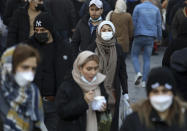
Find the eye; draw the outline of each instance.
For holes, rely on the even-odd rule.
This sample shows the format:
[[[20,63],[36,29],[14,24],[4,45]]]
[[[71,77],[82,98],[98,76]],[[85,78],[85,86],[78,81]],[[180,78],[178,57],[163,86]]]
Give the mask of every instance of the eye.
[[[28,70],[29,68],[29,66],[24,65],[20,67],[24,70]]]
[[[155,89],[151,91],[155,94],[158,94],[159,92],[159,91]]]
[[[94,68],[91,67],[87,67],[87,70],[90,71]]]

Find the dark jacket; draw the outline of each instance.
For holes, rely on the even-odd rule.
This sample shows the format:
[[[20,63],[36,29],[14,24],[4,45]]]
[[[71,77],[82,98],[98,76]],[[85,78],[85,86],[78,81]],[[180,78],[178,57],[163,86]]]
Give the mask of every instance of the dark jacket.
[[[88,47],[94,43],[96,38],[96,31],[93,31],[92,35],[90,29],[90,28],[88,24],[88,22],[90,17],[91,16],[87,15],[83,17],[78,23],[76,27],[76,30],[73,35],[72,40],[72,44],[74,48],[75,52],[75,56],[80,52],[88,49]]]
[[[174,18],[173,19],[171,28],[172,34],[172,38],[175,39],[182,33],[180,32],[185,32],[182,30],[187,30],[187,14],[185,10],[184,12],[184,8],[180,8],[176,13]]]
[[[44,5],[45,3],[46,8],[50,15],[52,20],[53,20],[54,26],[56,30],[63,30],[67,31],[75,28],[77,22],[77,18],[75,8],[71,0],[45,0],[44,3],[45,1]]]
[[[170,67],[174,74],[176,82],[177,87],[176,90],[178,94],[183,100],[187,102],[187,45],[186,48],[179,50],[176,51],[172,54],[170,64],[171,62]]]
[[[185,34],[176,39],[172,41],[172,42],[166,50],[163,57],[162,62],[162,66],[170,67],[170,59],[172,54],[176,51],[187,47],[187,33],[185,36]],[[183,58],[179,58],[181,59],[185,58],[184,56]]]
[[[73,62],[72,56],[72,52],[71,47],[70,47],[63,41],[54,41],[54,42],[49,44],[43,45],[37,42],[34,37],[31,37],[30,39],[25,42],[27,43],[35,48],[39,51],[41,58],[40,64],[39,64],[35,78],[35,82],[38,86],[40,89],[42,96],[56,96],[56,91],[57,93],[58,88],[65,79],[67,79],[71,73]]]
[[[57,111],[60,118],[60,119],[58,122],[57,131],[86,131],[86,113],[88,109],[88,105],[86,101],[84,99],[84,95],[82,90],[78,84],[74,81],[72,77],[68,80],[63,82],[63,83],[60,87],[57,94],[56,99]],[[103,85],[100,86],[101,92],[101,94],[107,98]]]
[[[27,40],[29,38],[30,28],[30,22],[28,12],[28,7],[26,6],[21,8],[20,8],[16,10],[14,14],[8,27],[8,31],[7,46],[8,47],[18,44],[20,42]]]
[[[122,92],[123,94],[128,93],[128,86],[127,82],[128,76],[127,76],[125,60],[123,53],[122,47],[118,44],[116,44],[117,56],[117,64],[114,82],[114,84],[113,84],[115,88],[116,96],[116,100],[115,111],[112,124],[111,129],[111,131],[118,131],[118,126],[119,124],[118,125],[119,117],[119,108],[121,93],[121,89],[122,87]],[[96,44],[94,44],[91,48],[90,46],[90,50],[94,52],[96,47]]]
[[[26,3],[22,1],[24,0],[6,0],[5,8],[3,16],[5,16],[3,18],[4,22],[7,26],[11,23],[11,19],[14,13],[19,7],[23,7],[25,4]]]
[[[3,16],[4,14],[6,1],[4,0],[0,0],[0,16]]]
[[[185,123],[185,127],[181,129],[179,126],[175,125],[169,126],[166,122],[162,121],[156,112],[157,111],[152,111],[151,115],[150,116],[150,120],[153,124],[154,127],[152,129],[148,128],[143,124],[141,122],[137,113],[135,112],[131,114],[128,116],[127,117],[124,122],[120,130],[121,131],[186,131],[187,129],[186,125]],[[187,118],[187,114],[185,118],[185,119]]]
[[[33,35],[29,40],[26,41],[26,43],[27,43],[38,50],[40,54],[41,60],[37,68],[37,72],[36,73],[34,82],[39,88],[42,96],[55,96],[56,94],[55,76],[55,43],[45,44],[41,44],[36,41]]]

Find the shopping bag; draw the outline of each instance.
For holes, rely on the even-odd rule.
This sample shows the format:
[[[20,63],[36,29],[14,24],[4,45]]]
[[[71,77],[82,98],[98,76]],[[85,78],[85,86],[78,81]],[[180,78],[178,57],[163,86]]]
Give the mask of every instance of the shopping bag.
[[[98,124],[98,131],[110,131],[110,129],[112,121],[112,115],[109,111],[105,111],[107,112],[104,112],[100,114],[100,118]]]

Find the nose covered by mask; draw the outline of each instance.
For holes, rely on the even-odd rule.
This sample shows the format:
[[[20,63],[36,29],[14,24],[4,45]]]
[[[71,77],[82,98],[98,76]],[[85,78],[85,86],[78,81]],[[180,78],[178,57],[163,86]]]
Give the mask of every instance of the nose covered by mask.
[[[167,95],[158,95],[154,96],[151,96],[150,99],[151,104],[155,110],[160,111],[158,112],[163,112],[170,108],[171,104],[172,106],[173,100],[173,96]]]
[[[113,32],[101,32],[101,38],[106,41],[108,41],[112,39],[113,37]]]
[[[23,87],[27,85],[33,81],[34,79],[34,73],[30,71],[26,71],[28,72],[17,72],[14,77],[17,84],[21,87]]]
[[[47,43],[49,39],[48,34],[47,32],[43,33],[36,33],[34,34],[35,38],[39,43],[43,44]]]

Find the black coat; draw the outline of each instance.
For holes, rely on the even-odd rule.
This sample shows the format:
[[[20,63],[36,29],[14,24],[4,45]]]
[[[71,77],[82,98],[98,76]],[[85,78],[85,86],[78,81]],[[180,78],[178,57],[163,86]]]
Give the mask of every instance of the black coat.
[[[133,113],[128,116],[127,117],[124,122],[120,130],[121,131],[186,131],[187,129],[187,127],[180,129],[182,128],[178,128],[180,127],[176,125],[169,126],[166,122],[162,121],[161,120],[157,113],[155,112],[157,111],[153,111],[150,116],[150,120],[153,124],[153,129],[152,129],[145,127],[145,125],[141,123],[138,115],[136,112]],[[185,120],[187,117],[186,115]],[[186,124],[185,125],[186,127]]]
[[[63,41],[55,41],[52,43],[43,45],[38,43],[33,36],[30,39],[25,42],[27,43],[35,48],[39,51],[41,58],[40,64],[39,64],[35,78],[35,82],[38,86],[40,89],[42,96],[56,96],[56,91],[57,93],[58,88],[65,79],[70,76],[72,68],[73,62],[72,56],[72,52],[71,47],[70,47]]]
[[[78,23],[76,27],[76,30],[73,35],[72,40],[72,44],[74,48],[75,56],[76,57],[79,52],[89,49],[87,48],[94,43],[96,38],[96,31],[92,31],[94,32],[91,34],[89,24],[88,26],[88,22],[90,17],[91,16],[87,15],[83,17]]]
[[[172,42],[166,50],[164,54],[162,62],[162,66],[170,67],[170,58],[172,54],[176,51],[187,47],[187,34],[183,34],[185,35],[181,36],[178,38],[172,41]],[[180,59],[182,59],[181,57]]]
[[[111,131],[118,131],[118,126],[119,124],[118,125],[119,117],[119,108],[121,93],[121,86],[122,88],[122,92],[123,94],[128,93],[128,85],[127,80],[128,78],[126,70],[126,65],[124,56],[122,48],[119,44],[116,44],[117,58],[117,64],[116,71],[114,79],[114,84],[113,84],[115,89],[116,95],[116,100],[115,111],[113,120],[111,128]],[[95,43],[90,49],[91,51],[95,51],[96,45]]]
[[[63,30],[67,31],[71,29],[74,29],[76,25],[77,21],[77,17],[75,8],[71,0],[44,0],[44,5],[45,3],[46,8],[50,15],[52,20],[53,20],[54,26],[56,30]]]
[[[22,0],[6,0],[6,1],[4,13],[3,15],[4,17],[3,18],[4,22],[8,27],[9,23],[11,23],[11,19],[14,13],[19,7],[23,7],[25,4],[26,3]],[[2,0],[4,1],[5,1],[5,0]]]
[[[7,47],[8,47],[18,44],[20,42],[22,42],[28,39],[29,38],[30,28],[30,22],[28,12],[28,7],[26,6],[21,8],[20,8],[16,10],[12,18],[10,24],[9,22],[8,30]]]
[[[88,105],[86,101],[84,99],[84,95],[82,90],[78,84],[72,79],[74,78],[70,78],[69,80],[63,82],[59,89],[56,97],[56,101],[57,111],[60,118],[60,119],[58,122],[57,131],[86,131],[86,113],[88,109]],[[107,98],[103,85],[100,86],[101,92],[101,94]]]
[[[37,68],[37,69],[34,82],[39,88],[42,96],[55,96],[56,94],[55,76],[55,43],[45,44],[41,44],[36,41],[33,35],[31,38],[26,41],[26,43],[30,45],[38,50],[40,54],[41,60]]]
[[[187,48],[185,48],[174,52],[171,57],[171,62],[170,67],[174,74],[176,82],[177,87],[176,90],[178,94],[178,96],[180,96],[183,100],[187,102],[187,80],[186,82],[187,78]]]

